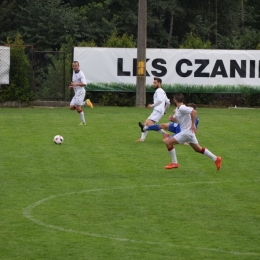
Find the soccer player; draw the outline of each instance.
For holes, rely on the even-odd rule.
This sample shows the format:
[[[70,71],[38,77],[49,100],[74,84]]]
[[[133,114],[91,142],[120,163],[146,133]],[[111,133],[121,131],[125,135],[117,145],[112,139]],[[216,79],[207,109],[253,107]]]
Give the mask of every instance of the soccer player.
[[[201,153],[210,158],[215,162],[216,168],[218,171],[221,166],[222,158],[213,154],[209,150],[205,148],[200,146],[198,142],[195,134],[196,132],[196,128],[195,124],[197,112],[191,107],[187,107],[184,103],[184,98],[183,94],[175,94],[173,100],[177,107],[174,115],[169,119],[173,122],[178,122],[182,131],[175,135],[165,139],[163,141],[166,145],[172,160],[173,161],[164,168],[167,169],[171,169],[179,167],[174,146],[175,145],[181,143],[188,142],[195,152]]]
[[[155,90],[155,92],[153,98],[153,104],[149,104],[146,108],[153,108],[153,112],[151,114],[146,120],[144,123],[144,126],[149,126],[153,125],[160,120],[162,116],[163,116],[170,105],[170,101],[167,96],[163,89],[161,87],[162,81],[159,77],[154,77],[153,85]],[[144,142],[148,132],[141,129],[142,135],[141,133],[141,138],[136,141],[137,142]],[[167,134],[163,129],[159,129],[156,131],[160,133],[164,136]]]
[[[149,126],[145,126],[140,122],[139,121],[139,125],[141,129],[141,131],[157,131],[161,129],[167,130],[173,133],[173,135],[178,133],[181,131],[180,126],[178,123],[174,122],[158,124],[156,124]],[[194,103],[190,103],[186,105],[190,107],[191,107],[195,110],[196,110],[196,106]],[[197,115],[195,123],[196,129],[198,128],[199,119]],[[167,138],[171,135],[167,133],[164,137],[165,138]],[[190,145],[186,142],[183,144],[188,145]],[[171,120],[171,116],[167,119]],[[175,114],[175,109],[174,112]]]
[[[70,109],[73,110],[77,110],[81,120],[81,123],[78,125],[86,125],[85,116],[84,118],[84,113],[81,106],[83,106],[85,103],[92,108],[93,108],[93,106],[90,100],[88,98],[84,103],[85,93],[85,87],[87,83],[86,80],[84,73],[80,70],[78,61],[73,61],[72,64],[73,73],[72,77],[72,81],[69,87],[69,89],[73,89],[75,94],[71,101],[70,105]]]

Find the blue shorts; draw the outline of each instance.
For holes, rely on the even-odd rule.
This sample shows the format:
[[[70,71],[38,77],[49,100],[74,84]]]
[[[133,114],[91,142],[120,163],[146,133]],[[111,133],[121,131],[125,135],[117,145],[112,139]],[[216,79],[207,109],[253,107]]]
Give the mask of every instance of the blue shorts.
[[[173,133],[176,134],[180,132],[180,125],[178,123],[174,123],[172,121],[169,125],[168,130]]]

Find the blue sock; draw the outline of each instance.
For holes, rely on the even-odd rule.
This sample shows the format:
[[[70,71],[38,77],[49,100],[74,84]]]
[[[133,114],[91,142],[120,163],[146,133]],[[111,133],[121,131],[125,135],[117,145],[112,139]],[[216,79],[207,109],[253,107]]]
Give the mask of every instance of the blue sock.
[[[147,131],[151,130],[156,131],[160,130],[160,126],[157,124],[153,124],[155,125],[148,126],[146,130]]]

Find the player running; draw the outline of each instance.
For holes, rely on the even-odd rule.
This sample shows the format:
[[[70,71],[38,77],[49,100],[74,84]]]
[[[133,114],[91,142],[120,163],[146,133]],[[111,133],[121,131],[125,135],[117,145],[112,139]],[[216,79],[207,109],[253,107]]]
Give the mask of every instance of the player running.
[[[218,171],[221,166],[222,158],[213,154],[206,148],[200,146],[198,142],[195,134],[196,132],[196,128],[195,123],[197,114],[195,110],[191,107],[187,107],[184,103],[184,98],[183,94],[175,94],[175,95],[173,100],[177,107],[175,113],[171,118],[171,122],[177,122],[180,124],[181,132],[171,137],[164,139],[163,141],[166,145],[172,160],[173,161],[164,168],[169,169],[178,168],[179,166],[177,159],[175,150],[174,145],[181,143],[188,142],[195,152],[201,153],[210,158],[215,162],[216,168]]]
[[[149,104],[146,108],[153,108],[153,112],[151,114],[146,120],[144,123],[144,126],[149,126],[153,125],[160,120],[165,113],[167,109],[168,109],[170,105],[170,101],[167,96],[165,92],[161,87],[162,81],[159,77],[154,77],[153,85],[155,90],[155,92],[153,98],[153,104]],[[138,142],[144,142],[145,139],[148,133],[147,131],[144,131],[140,130],[142,131],[141,138],[135,141]],[[162,129],[155,130],[165,136],[167,133]]]
[[[86,125],[86,123],[84,113],[81,106],[85,105],[85,103],[92,108],[93,108],[93,106],[90,100],[88,98],[84,103],[85,93],[86,93],[85,89],[86,83],[87,85],[86,79],[84,73],[80,70],[78,61],[73,61],[72,64],[73,71],[72,80],[71,85],[70,83],[69,89],[73,89],[75,94],[71,101],[70,105],[70,109],[73,110],[77,110],[81,120],[81,123],[78,125]]]

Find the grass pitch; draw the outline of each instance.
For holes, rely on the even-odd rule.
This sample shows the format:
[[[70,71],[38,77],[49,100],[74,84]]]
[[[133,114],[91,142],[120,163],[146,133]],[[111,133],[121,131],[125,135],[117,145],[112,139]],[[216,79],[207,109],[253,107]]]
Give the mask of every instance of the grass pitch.
[[[260,259],[260,193],[259,184],[260,162],[259,143],[260,109],[217,109],[197,108],[200,121],[197,137],[201,145],[223,158],[222,168],[216,172],[214,162],[205,156],[195,153],[190,147],[179,145],[175,146],[180,168],[166,171],[163,167],[170,162],[170,157],[160,134],[149,131],[145,143],[134,143],[140,136],[140,130],[136,122],[145,120],[151,111],[147,109],[106,107],[95,107],[94,109],[84,108],[87,126],[79,126],[79,117],[77,113],[66,108],[44,108],[0,109],[0,164],[1,192],[0,217],[0,258],[5,260],[14,259],[28,260],[43,259],[131,260],[186,259]],[[59,133],[65,140],[62,145],[55,145],[52,138]],[[167,122],[167,114],[160,122]]]

